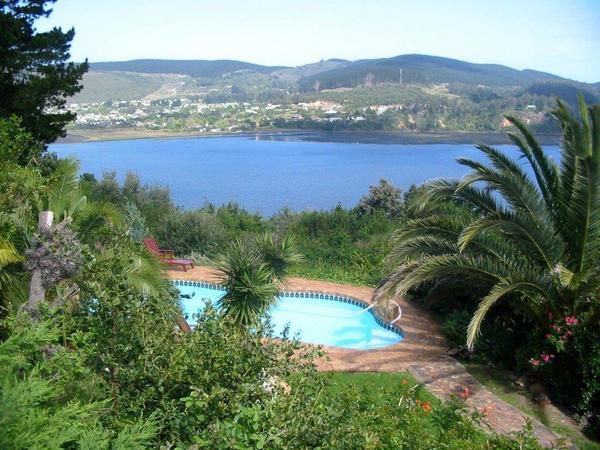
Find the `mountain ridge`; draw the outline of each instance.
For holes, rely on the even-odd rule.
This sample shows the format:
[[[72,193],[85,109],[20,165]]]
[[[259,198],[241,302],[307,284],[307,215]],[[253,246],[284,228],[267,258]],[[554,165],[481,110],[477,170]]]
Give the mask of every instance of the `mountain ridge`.
[[[445,57],[417,54],[405,54],[389,58],[367,59],[355,61],[349,66],[300,79],[300,86],[304,91],[314,89],[317,82],[320,89],[332,89],[344,87],[354,87],[385,82],[400,83],[457,83],[498,86],[522,86],[541,81],[573,81],[560,76],[532,69],[520,70],[498,64],[485,64],[473,63]]]
[[[269,73],[275,70],[286,68],[282,66],[265,66],[241,61],[224,59],[222,60],[175,60],[153,59],[134,59],[136,60],[120,61],[96,62],[90,63],[90,69],[94,71],[118,71],[140,73],[150,73],[154,74],[171,73],[184,75],[188,75],[194,77],[212,77],[221,75],[227,73],[243,70],[249,70],[261,73]]]
[[[300,81],[300,86],[307,90],[318,80],[323,88],[350,87],[371,74],[374,82],[421,82],[428,83],[461,82],[469,84],[504,85],[523,85],[543,81],[576,81],[547,72],[528,68],[520,70],[502,64],[476,63],[441,56],[418,54],[414,53],[381,58],[350,60],[332,58],[294,67],[288,66],[271,66],[230,59],[209,60],[138,59],[123,61],[92,62],[89,67],[93,71],[117,71],[141,73],[172,73],[197,77],[214,77],[242,70],[254,71],[259,73],[280,75],[289,80]],[[578,83],[597,87],[600,83]],[[401,76],[400,69],[404,72]]]

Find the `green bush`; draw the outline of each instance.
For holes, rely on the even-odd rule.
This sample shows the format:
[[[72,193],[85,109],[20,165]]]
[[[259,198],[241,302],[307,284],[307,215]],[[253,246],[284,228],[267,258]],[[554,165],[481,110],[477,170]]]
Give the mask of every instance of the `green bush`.
[[[107,412],[107,404],[102,399],[102,380],[85,364],[82,353],[72,351],[58,345],[59,331],[50,323],[33,324],[19,320],[11,327],[11,336],[0,344],[0,424],[2,428],[0,435],[0,447],[6,449],[45,448],[75,448],[86,449],[139,448],[148,446],[156,439],[157,427],[151,417],[146,420],[122,421],[106,427],[102,419]]]

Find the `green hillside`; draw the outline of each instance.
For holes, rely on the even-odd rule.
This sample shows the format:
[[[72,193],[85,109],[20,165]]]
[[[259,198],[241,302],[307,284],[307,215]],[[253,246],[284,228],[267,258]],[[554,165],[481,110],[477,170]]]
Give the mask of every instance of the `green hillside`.
[[[401,55],[391,58],[364,60],[359,60],[345,67],[302,78],[299,82],[300,88],[305,91],[318,89],[331,89],[347,87],[367,86],[386,82],[401,83],[461,83],[473,85],[508,86],[525,86],[538,81],[563,80],[562,78],[548,73],[530,70],[521,71],[500,65],[488,64],[477,64],[441,57],[422,55]]]
[[[216,77],[224,74],[241,70],[250,70],[263,73],[269,73],[275,70],[284,68],[280,66],[271,67],[239,61],[229,60],[216,60],[212,61],[204,60],[170,60],[148,59],[141,59],[137,60],[114,62],[99,62],[90,64],[90,69],[96,71],[122,71],[142,73],[171,73],[187,75],[194,77]]]
[[[582,84],[580,85],[569,84],[562,82],[546,82],[544,83],[537,83],[532,85],[525,89],[521,95],[527,94],[550,97],[558,97],[572,105],[576,105],[578,93],[582,95],[587,103],[597,103],[599,99],[598,95],[592,92]]]
[[[272,75],[283,81],[295,82],[304,77],[307,77],[332,70],[346,67],[352,64],[351,61],[340,59],[330,59],[328,60],[323,60],[316,63],[302,65],[297,67],[280,69],[272,72]]]
[[[69,103],[86,103],[103,102],[108,100],[119,101],[139,99],[159,89],[165,83],[174,76],[141,74],[137,73],[115,72],[104,72],[90,71],[84,75],[82,82],[84,87],[82,91],[69,99]]]

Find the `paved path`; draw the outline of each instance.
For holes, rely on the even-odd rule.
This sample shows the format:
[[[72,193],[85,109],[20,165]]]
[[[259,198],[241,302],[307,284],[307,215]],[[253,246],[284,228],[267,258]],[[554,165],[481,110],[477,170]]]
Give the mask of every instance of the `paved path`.
[[[466,403],[474,410],[481,411],[486,408],[489,425],[497,432],[508,435],[521,431],[525,422],[524,413],[497,397],[470,375],[460,363],[444,354],[450,346],[443,337],[438,324],[430,315],[415,304],[400,298],[396,300],[402,309],[402,318],[399,323],[404,333],[404,339],[400,343],[381,349],[367,351],[326,347],[329,360],[318,363],[320,370],[357,372],[358,371],[391,372],[407,371],[439,398],[446,400],[468,388],[470,393]],[[353,297],[371,304],[373,288],[338,284],[329,282],[290,277],[287,283],[286,290],[316,292]],[[218,274],[214,269],[206,267],[197,267],[186,272],[182,270],[170,269],[167,275],[174,280],[190,280],[212,282],[218,282]],[[538,421],[531,418],[535,435],[542,444],[548,447],[557,442],[558,436]]]
[[[463,366],[456,360],[447,356],[440,356],[434,360],[424,363],[414,364],[407,370],[416,380],[424,385],[429,391],[442,400],[448,400],[454,395],[462,396],[467,388],[467,403],[473,410],[486,414],[488,425],[495,431],[505,435],[509,435],[522,430],[526,423],[526,416],[531,422],[534,434],[540,443],[547,447],[555,447],[559,442],[560,437],[537,420],[531,417],[527,417],[524,413],[496,396],[467,372]]]

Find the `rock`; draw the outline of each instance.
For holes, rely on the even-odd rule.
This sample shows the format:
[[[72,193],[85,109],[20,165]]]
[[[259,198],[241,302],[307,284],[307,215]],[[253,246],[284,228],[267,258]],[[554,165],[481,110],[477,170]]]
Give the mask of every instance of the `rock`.
[[[544,406],[547,406],[551,404],[549,397],[544,393],[538,393],[534,395],[533,400],[537,403]]]
[[[447,351],[446,354],[447,355],[454,358],[459,357],[462,355],[463,351],[463,349],[459,347],[455,347]]]
[[[515,385],[521,388],[522,388],[526,389],[529,384],[528,377],[524,375],[518,377],[514,382]]]
[[[466,360],[474,360],[476,357],[475,352],[471,351],[466,351],[466,352],[463,357]]]
[[[542,394],[546,395],[547,393],[546,388],[542,385],[538,383],[534,383],[529,386],[529,392],[534,395],[534,396],[538,394]]]

